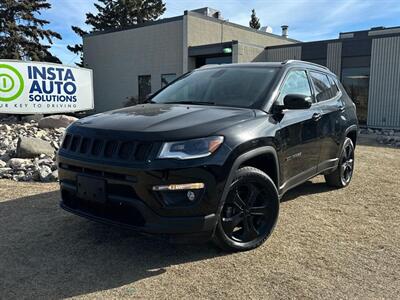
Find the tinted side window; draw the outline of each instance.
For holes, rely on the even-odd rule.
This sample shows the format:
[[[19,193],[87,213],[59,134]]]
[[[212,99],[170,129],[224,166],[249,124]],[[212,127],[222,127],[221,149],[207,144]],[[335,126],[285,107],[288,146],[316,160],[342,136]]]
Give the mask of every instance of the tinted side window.
[[[333,98],[331,87],[331,83],[330,83],[328,78],[327,75],[321,73],[315,72],[310,72],[311,77],[316,91],[316,98],[318,102],[324,101]]]
[[[331,76],[328,76],[330,84],[331,84],[331,91],[332,97],[333,97],[337,96],[339,92],[339,88],[338,88],[336,80]]]
[[[296,71],[291,71],[288,75],[281,89],[277,102],[278,105],[283,105],[283,100],[286,95],[291,94],[298,94],[310,97],[310,102],[312,102],[311,94],[311,90],[307,76],[306,72],[298,70]]]

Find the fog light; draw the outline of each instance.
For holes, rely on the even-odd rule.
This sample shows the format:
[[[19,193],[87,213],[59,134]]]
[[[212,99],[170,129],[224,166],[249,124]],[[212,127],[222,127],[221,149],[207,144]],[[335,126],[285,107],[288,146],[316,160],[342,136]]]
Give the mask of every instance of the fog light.
[[[194,190],[203,189],[204,187],[204,183],[188,183],[186,184],[175,184],[167,185],[153,186],[153,191],[168,191],[187,190]]]
[[[194,201],[196,196],[194,192],[192,191],[188,191],[187,193],[187,197],[189,201]]]

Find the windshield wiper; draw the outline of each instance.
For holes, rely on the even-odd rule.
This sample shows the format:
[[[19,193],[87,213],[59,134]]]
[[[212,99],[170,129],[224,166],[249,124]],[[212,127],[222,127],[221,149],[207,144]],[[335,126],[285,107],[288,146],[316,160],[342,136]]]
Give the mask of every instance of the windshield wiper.
[[[203,101],[174,101],[172,102],[165,102],[165,104],[186,104],[209,105],[216,105],[216,103],[215,102]]]

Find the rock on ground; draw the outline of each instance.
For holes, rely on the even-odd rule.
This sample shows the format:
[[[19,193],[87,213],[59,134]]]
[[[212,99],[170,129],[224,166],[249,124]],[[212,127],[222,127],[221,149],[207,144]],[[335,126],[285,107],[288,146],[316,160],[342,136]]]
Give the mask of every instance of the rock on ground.
[[[33,165],[32,161],[29,159],[15,158],[13,158],[9,160],[8,165],[13,169],[22,169],[27,167],[25,166],[28,166]]]
[[[28,115],[21,117],[21,121],[28,123],[33,122],[39,122],[43,117],[43,115],[39,114],[35,115]]]
[[[77,118],[71,116],[61,115],[55,115],[51,116],[45,117],[40,120],[38,124],[40,128],[55,128],[66,127],[72,123],[78,120]]]
[[[16,152],[16,156],[20,158],[33,158],[42,154],[49,155],[53,155],[55,150],[49,142],[43,140],[43,139],[32,137],[20,137],[18,141]]]
[[[17,181],[54,181],[58,180],[57,168],[55,158],[55,154],[60,144],[65,128],[62,127],[54,129],[50,128],[39,128],[37,120],[38,116],[32,116],[22,117],[21,120],[13,116],[9,117],[0,115],[0,179],[11,179]]]
[[[388,129],[361,128],[359,131],[360,134],[367,135],[373,137],[380,144],[386,145],[394,147],[400,147],[400,130]]]
[[[46,165],[43,165],[39,170],[39,176],[41,181],[44,182],[50,181],[50,176],[52,173],[52,171],[50,167]]]

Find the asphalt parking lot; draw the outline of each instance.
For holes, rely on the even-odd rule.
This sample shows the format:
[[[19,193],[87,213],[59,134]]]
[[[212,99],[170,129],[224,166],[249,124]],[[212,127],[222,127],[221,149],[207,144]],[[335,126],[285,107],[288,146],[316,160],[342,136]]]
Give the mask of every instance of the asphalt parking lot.
[[[65,212],[58,207],[58,184],[18,183],[7,180],[0,180],[0,299],[83,297],[88,298],[257,298],[350,298],[369,299],[384,298],[391,299],[398,298],[400,293],[400,149],[358,146],[356,150],[356,172],[350,187],[340,190],[332,190],[325,185],[322,176],[318,177],[289,192],[283,199],[279,222],[271,238],[260,248],[249,252],[230,254],[223,253],[210,244],[186,245],[173,245],[163,240],[146,237],[128,231],[91,222]]]

